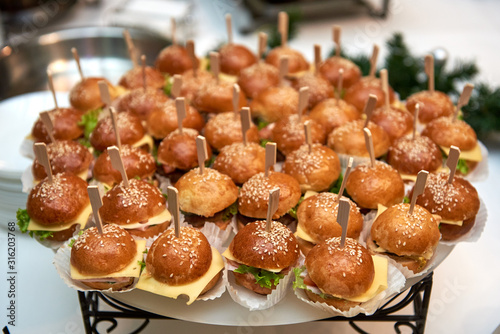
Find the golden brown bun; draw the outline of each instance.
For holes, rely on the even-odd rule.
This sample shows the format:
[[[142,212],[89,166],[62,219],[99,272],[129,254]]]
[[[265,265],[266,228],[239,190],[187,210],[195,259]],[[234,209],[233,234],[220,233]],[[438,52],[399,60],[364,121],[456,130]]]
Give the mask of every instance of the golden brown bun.
[[[310,153],[308,145],[304,144],[298,149],[288,154],[283,165],[283,172],[295,178],[299,183],[303,193],[309,190],[318,192],[328,190],[332,184],[338,179],[341,170],[339,158],[335,152],[326,146],[319,144],[313,144]]]
[[[334,237],[316,245],[309,253],[305,260],[305,264],[308,274],[311,279],[324,293],[342,298],[349,298],[358,296],[366,292],[371,285],[375,275],[375,271],[373,261],[369,251],[355,240],[350,238],[346,238],[344,247],[340,248],[340,237]]]
[[[184,72],[193,68],[193,63],[186,49],[179,45],[170,45],[162,50],[159,54],[155,62],[155,66],[160,72],[167,73],[170,75],[180,74]],[[195,65],[198,66],[198,60]]]
[[[281,86],[277,87],[270,87],[258,94],[256,98],[251,101],[250,106],[253,117],[258,117],[267,122],[275,122],[284,117],[297,113],[299,96],[298,92],[291,87],[287,86]]]
[[[179,193],[178,197],[180,209],[186,212],[195,214],[206,217],[211,217],[217,212],[221,211],[234,203],[238,197],[238,188],[231,179],[230,177],[215,170],[210,168],[206,168],[201,176],[199,168],[195,168],[186,173],[176,182],[175,186]]]
[[[197,229],[201,229],[207,224],[215,224],[221,230],[225,231],[232,221],[232,214],[225,211],[227,210],[223,210],[216,213],[210,217],[206,217],[200,216],[193,214],[189,214],[184,216],[184,221],[191,226]]]
[[[166,230],[170,225],[171,221],[166,221],[166,222],[159,224],[146,226],[144,230],[142,229],[128,229],[127,231],[132,235],[140,238],[147,239],[152,238],[160,234]]]
[[[437,214],[444,220],[457,221],[470,219],[476,216],[479,210],[480,203],[477,191],[471,183],[462,177],[455,175],[451,184],[448,183],[449,173],[433,173],[428,176],[424,191],[417,199],[417,204],[422,206],[428,210],[433,214]]]
[[[160,282],[175,286],[188,284],[195,281],[203,276],[208,270],[212,261],[212,252],[210,244],[204,235],[199,231],[190,227],[180,227],[180,236],[176,238],[174,229],[170,229],[161,234],[153,243],[148,252],[146,260],[146,268],[153,277]]]
[[[119,85],[131,90],[131,89],[142,88],[144,87],[143,72],[142,66],[136,66],[128,71],[121,77],[119,81]],[[146,65],[145,70],[146,82],[146,87],[157,89],[162,89],[165,84],[165,77],[160,71],[155,68]]]
[[[163,103],[167,102],[169,99],[162,91],[152,87],[147,87],[145,90],[141,87],[129,91],[121,96],[113,103],[117,111],[121,112],[126,111],[130,112],[142,120],[146,120],[150,113],[157,108],[161,107]]]
[[[101,98],[98,82],[105,81],[108,87],[111,99],[113,99],[117,97],[119,93],[117,89],[106,79],[101,77],[86,77],[79,82],[71,89],[69,98],[71,106],[79,110],[84,112],[90,110],[96,109],[102,107],[104,103]]]
[[[400,203],[390,207],[379,215],[374,222],[371,229],[371,239],[379,246],[391,253],[401,256],[423,256],[426,254],[431,254],[436,248],[440,238],[440,234],[438,226],[439,222],[429,211],[419,205],[415,205],[413,214],[409,214],[410,204]]]
[[[214,81],[213,74],[205,70],[197,70],[196,73],[198,75],[194,76],[193,70],[188,70],[182,74],[182,84],[181,88],[180,97],[185,97],[190,104],[196,92],[200,87],[210,82]]]
[[[359,110],[357,111],[363,112],[365,106],[370,94],[376,95],[377,99],[376,108],[380,107],[384,105],[385,97],[382,87],[381,80],[377,78],[371,77],[363,77],[357,82],[351,86],[346,91],[344,98],[345,101],[355,106]],[[394,102],[396,98],[393,89],[389,85],[389,97],[390,103]]]
[[[288,73],[296,73],[306,71],[309,69],[309,65],[305,58],[298,50],[292,49],[288,47],[283,47],[279,46],[272,49],[267,55],[265,62],[279,68],[280,58],[284,56],[288,56]]]
[[[299,121],[298,114],[294,114],[287,117],[284,117],[277,121],[272,129],[271,139],[277,144],[277,148],[285,155],[287,155],[301,147],[305,142],[305,133],[304,124],[308,121],[310,121],[311,129],[311,135],[312,143],[324,144],[326,140],[326,135],[323,126],[318,122],[305,115],[303,115]]]
[[[351,61],[347,59],[339,57],[334,56],[327,59],[320,65],[319,69],[319,73],[329,81],[334,87],[338,87],[339,74],[339,70],[343,68],[343,82],[342,86],[347,89],[357,82],[361,79],[361,72],[358,66]]]
[[[107,192],[102,199],[103,204],[99,211],[103,223],[110,224],[117,224],[126,227],[127,224],[132,224],[140,222],[146,222],[151,218],[163,212],[166,208],[166,201],[160,190],[156,187],[145,181],[134,179],[130,179],[128,188],[122,182]]]
[[[263,62],[258,62],[253,65],[241,70],[238,81],[238,84],[248,98],[254,99],[263,91],[270,87],[274,87],[278,86],[280,82],[279,71],[276,67],[270,65]]]
[[[199,134],[196,130],[187,128],[181,133],[178,129],[172,132],[166,137],[163,139],[158,148],[157,156],[158,162],[169,166],[173,168],[184,170],[188,170],[198,166],[197,150],[196,145],[196,139]],[[209,160],[212,155],[212,151],[208,145],[207,147],[207,157]]]
[[[406,107],[410,113],[415,114],[416,104],[420,103],[418,119],[420,123],[427,123],[437,118],[444,116],[449,116],[453,115],[455,111],[455,107],[449,96],[442,92],[436,91],[433,92],[425,90],[411,95],[406,99]]]
[[[177,112],[175,100],[169,100],[151,111],[146,120],[146,126],[148,133],[157,139],[162,139],[178,128]],[[200,132],[205,125],[205,120],[197,110],[190,105],[186,105],[186,116],[182,122],[183,128],[189,128],[194,129]]]
[[[449,147],[453,145],[464,151],[471,150],[477,145],[477,137],[475,132],[472,127],[462,120],[454,119],[451,117],[441,117],[429,122],[422,132],[422,135],[428,137],[440,146]]]
[[[428,260],[420,256],[399,256],[395,254],[391,253],[382,253],[375,251],[378,247],[369,235],[367,242],[367,246],[374,255],[382,254],[392,259],[401,265],[412,271],[414,273],[418,273],[422,271],[426,267]]]
[[[307,256],[310,251],[310,250],[316,245],[312,243],[302,239],[299,237],[297,237],[297,241],[301,252],[304,256]]]
[[[56,140],[72,140],[81,137],[83,134],[83,128],[77,124],[81,121],[83,112],[73,108],[60,108],[48,111],[48,113],[53,125],[53,135]],[[50,143],[51,141],[46,129],[39,117],[34,124],[31,133],[35,142],[39,142]]]
[[[329,81],[320,76],[316,75],[312,73],[307,73],[297,79],[292,81],[292,87],[297,90],[303,87],[309,87],[309,96],[307,109],[311,109],[317,105],[320,102],[326,99],[334,97],[334,90]]]
[[[119,291],[132,285],[135,278],[131,277],[126,281],[121,283],[116,283],[96,282],[81,282],[84,284],[94,289],[99,290],[106,290],[110,289],[113,291]]]
[[[47,241],[48,240],[59,242],[63,242],[67,240],[68,240],[75,235],[75,232],[79,226],[78,224],[75,224],[73,225],[67,229],[60,231],[54,232],[53,231],[51,236],[47,237]]]
[[[62,140],[51,143],[47,145],[47,152],[53,174],[61,173],[66,171],[74,174],[78,174],[87,171],[93,159],[92,153],[84,146],[74,141]],[[39,180],[44,179],[47,175],[43,166],[35,159],[32,166],[33,175],[35,180]]]
[[[121,145],[127,144],[131,145],[139,141],[145,135],[145,131],[141,123],[141,120],[136,116],[129,112],[121,112],[116,115],[117,128],[120,136]],[[103,151],[110,146],[117,145],[115,132],[114,132],[110,115],[100,119],[90,136],[90,143],[97,151]]]
[[[413,128],[413,117],[408,111],[391,106],[390,105],[388,109],[386,106],[382,106],[382,107],[375,109],[370,120],[374,123],[378,125],[386,131],[389,136],[391,143],[397,139],[403,136],[412,132]]]
[[[429,138],[417,134],[414,140],[412,135],[409,135],[402,137],[395,141],[389,149],[387,157],[387,162],[400,173],[404,174],[417,175],[419,171],[424,170],[431,172],[435,171],[441,167],[443,161],[440,148]]]
[[[48,178],[44,179],[33,188],[28,196],[26,207],[27,212],[31,219],[42,225],[49,226],[53,226],[62,225],[76,219],[85,207],[90,203],[87,191],[87,183],[82,179],[71,173],[64,172],[59,174],[54,174],[52,183],[48,182]]]
[[[198,88],[193,97],[192,104],[197,110],[210,113],[219,113],[231,111],[234,111],[233,104],[233,87],[234,83],[220,80],[218,83],[214,80],[206,83]],[[240,89],[238,110],[247,105],[247,102],[244,94]]]
[[[238,210],[242,215],[255,218],[265,219],[267,215],[269,196],[269,192],[275,188],[280,188],[279,201],[278,208],[272,219],[276,219],[284,215],[297,204],[301,196],[300,185],[292,176],[282,173],[269,171],[269,178],[263,173],[256,174],[243,184],[238,199]]]
[[[272,288],[268,288],[260,286],[257,282],[254,275],[251,273],[247,273],[243,274],[232,271],[236,283],[252,291],[261,295],[266,295],[271,294],[274,289],[276,289],[276,286],[274,284],[274,280],[271,280]]]
[[[210,146],[220,151],[225,146],[235,143],[243,142],[241,118],[240,113],[235,114],[235,112],[225,112],[213,116],[208,121],[204,130],[204,134]],[[252,123],[250,128],[247,132],[247,142],[259,143],[259,137],[258,128]]]
[[[213,166],[213,168],[224,174],[229,175],[235,184],[243,184],[255,174],[265,171],[265,148],[256,143],[248,143],[246,146],[241,143],[236,143],[223,147],[215,159]]]
[[[475,224],[476,217],[469,218],[471,219],[464,220],[462,226],[441,223],[439,229],[440,227],[440,232],[442,236],[442,241],[453,241],[468,233],[474,226]]]
[[[223,46],[219,49],[220,61],[220,68],[221,72],[231,75],[239,75],[242,70],[256,63],[257,59],[255,55],[246,47],[244,45],[231,43],[233,44],[227,44]]]
[[[297,212],[298,223],[307,234],[312,237],[316,244],[332,237],[340,237],[342,233],[342,227],[337,223],[338,205],[339,207],[338,195],[333,193],[323,192],[305,199],[299,206]],[[350,208],[347,233],[347,237],[357,239],[359,236],[363,227],[363,217],[355,203],[349,200]]]
[[[285,226],[279,222],[273,221],[269,232],[266,232],[266,221],[256,221],[246,225],[240,229],[230,244],[229,248],[237,262],[249,266],[265,269],[284,269],[293,265],[297,262],[299,255],[298,245],[295,237],[291,231]]]
[[[369,154],[366,145],[364,133],[363,129],[365,121],[360,119],[345,124],[336,128],[329,134],[327,144],[331,148],[337,153],[360,157],[369,157]],[[379,157],[387,153],[390,146],[390,142],[389,135],[381,127],[370,121],[367,127],[371,132],[373,141],[375,157]]]
[[[120,152],[120,154],[127,176],[129,179],[137,177],[144,179],[151,177],[156,171],[156,165],[154,157],[149,153],[139,148],[128,145],[122,145]],[[122,181],[121,173],[112,166],[107,149],[96,159],[93,170],[93,176],[99,181],[112,186]]]
[[[404,194],[404,183],[401,177],[397,171],[389,165],[383,162],[376,161],[374,168],[368,163],[361,164],[353,168],[346,183],[346,191],[354,201],[362,208],[375,209],[381,204],[387,207],[403,202]]]
[[[310,112],[308,116],[322,124],[327,134],[331,133],[334,129],[351,121],[361,119],[361,113],[353,106],[340,99],[329,98],[319,102]]]
[[[344,299],[331,297],[333,298],[323,298],[319,295],[311,291],[306,289],[307,290],[304,290],[309,299],[315,302],[324,303],[342,311],[348,311],[352,308],[357,306],[361,304],[360,302],[355,302]]]
[[[110,274],[121,270],[131,263],[137,252],[137,246],[133,238],[127,231],[116,225],[104,225],[102,235],[95,226],[88,229],[76,240],[71,249],[71,263],[81,274],[99,276]]]

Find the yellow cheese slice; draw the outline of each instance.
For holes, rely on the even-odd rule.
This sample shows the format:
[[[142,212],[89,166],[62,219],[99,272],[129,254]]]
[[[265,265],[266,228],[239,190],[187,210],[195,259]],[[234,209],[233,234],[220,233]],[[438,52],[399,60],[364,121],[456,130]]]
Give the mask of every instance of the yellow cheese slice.
[[[28,231],[47,231],[56,232],[68,229],[75,224],[80,224],[80,229],[84,229],[87,223],[89,215],[93,212],[90,204],[88,204],[82,211],[73,221],[66,223],[62,225],[52,226],[45,226],[38,223],[31,219],[30,220],[28,226]]]
[[[152,137],[149,135],[144,135],[140,140],[132,145],[134,147],[140,147],[146,144],[148,145],[150,149],[153,149],[154,145],[154,143]]]
[[[194,282],[185,285],[173,286],[158,281],[151,276],[147,269],[143,271],[137,284],[136,288],[156,294],[171,298],[177,299],[178,296],[183,295],[187,295],[189,299],[187,303],[189,305],[194,302],[209,282],[224,268],[224,265],[222,257],[216,249],[212,247],[212,262],[206,274]]]
[[[441,220],[440,223],[452,225],[462,226],[463,224],[463,220],[461,221],[455,221],[445,220]]]
[[[85,181],[87,180],[88,173],[88,169],[85,170],[78,174],[76,175]]]
[[[302,224],[298,223],[297,226],[296,232],[294,234],[295,236],[300,238],[304,240],[312,243],[316,243],[310,235],[303,229]]]
[[[318,192],[310,190],[309,190],[305,192],[304,196],[304,200],[310,197],[314,196],[318,194]]]
[[[483,160],[482,159],[481,149],[478,143],[472,150],[462,151],[461,149],[460,155],[460,159],[471,161],[479,162]],[[444,151],[446,155],[449,155],[450,148],[448,147],[440,146],[440,148]]]
[[[377,214],[375,218],[375,221],[379,216],[379,215],[383,213],[386,209],[387,211],[387,209],[388,208],[383,205],[379,203],[377,209]]]
[[[79,280],[91,279],[112,277],[139,277],[141,268],[141,266],[139,262],[143,261],[143,257],[146,246],[146,240],[135,240],[136,245],[137,249],[134,257],[130,264],[121,270],[113,273],[102,275],[87,275],[80,273],[77,269],[70,265],[70,274],[72,279]]]
[[[171,220],[171,215],[167,208],[161,213],[151,218],[146,222],[144,223],[134,223],[118,225],[123,228],[126,229],[134,229],[139,228],[145,226],[158,225]]]
[[[236,262],[241,263],[241,261],[237,260],[232,253],[228,247],[222,254],[226,259],[231,260]],[[281,272],[284,268],[278,269],[274,269],[260,268],[271,272],[277,273]]]

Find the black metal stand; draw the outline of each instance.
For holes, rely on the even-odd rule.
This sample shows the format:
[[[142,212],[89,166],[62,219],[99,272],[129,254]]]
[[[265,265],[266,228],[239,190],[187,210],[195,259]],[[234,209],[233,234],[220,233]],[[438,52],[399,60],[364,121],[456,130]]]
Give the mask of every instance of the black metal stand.
[[[355,322],[367,321],[380,322],[394,322],[394,329],[397,334],[401,333],[400,327],[406,326],[412,329],[412,332],[420,334],[424,332],[432,286],[432,272],[430,274],[407,290],[397,295],[391,299],[372,315],[368,316],[364,315],[359,315],[351,318],[339,317],[333,317],[320,320],[321,321],[348,321],[351,326],[359,333],[366,334]],[[144,322],[135,330],[131,333],[140,333],[149,323],[150,319],[174,319],[167,317],[152,313],[127,305],[109,297],[99,292],[83,292],[79,291],[78,293],[86,334],[97,333],[97,325],[102,322],[109,322],[108,333],[113,331],[118,326],[118,319],[144,319]],[[413,302],[414,314],[408,315],[394,315],[394,313],[403,309]],[[99,309],[99,302],[101,301],[113,308],[117,311],[104,311]]]

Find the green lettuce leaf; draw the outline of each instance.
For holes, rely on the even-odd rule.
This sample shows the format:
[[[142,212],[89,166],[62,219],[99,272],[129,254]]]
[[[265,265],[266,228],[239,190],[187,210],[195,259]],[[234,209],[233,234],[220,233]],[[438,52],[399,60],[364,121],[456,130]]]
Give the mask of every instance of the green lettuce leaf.
[[[173,85],[173,81],[169,79],[171,78],[170,77],[167,73],[167,75],[165,75],[165,84],[163,90],[164,88],[164,93],[168,96],[172,95],[171,94],[171,90]]]
[[[283,278],[285,274],[275,273],[262,269],[244,265],[240,265],[234,272],[242,274],[251,273],[255,278],[257,283],[262,287],[271,289],[273,285],[276,286],[279,282],[279,280]]]
[[[297,219],[297,211],[299,206],[302,202],[304,199],[304,195],[302,195],[298,202],[296,206],[291,208],[287,213],[295,219]]]
[[[91,110],[82,115],[80,122],[78,122],[78,126],[83,126],[84,132],[84,137],[88,140],[91,133],[93,131],[97,124],[99,115],[102,111],[102,107],[97,109]]]
[[[343,180],[343,175],[342,172],[339,176],[339,177],[335,183],[333,184],[329,190],[329,192],[337,194],[339,193]]]
[[[408,196],[404,196],[403,203],[405,203],[406,204],[411,202],[409,197]]]
[[[21,209],[19,208],[16,213],[17,223],[21,232],[24,233],[28,232],[31,238],[35,235],[37,235],[41,241],[53,235],[53,232],[49,231],[28,231],[28,227],[30,219],[26,209]]]
[[[305,269],[305,266],[301,266],[303,267],[297,267],[293,269],[295,279],[293,283],[293,289],[307,289],[307,287],[305,283],[304,284],[304,279],[300,276]]]
[[[459,159],[457,165],[457,169],[460,173],[464,175],[468,174],[469,170],[469,168],[465,160],[463,159]]]
[[[223,211],[222,215],[222,219],[224,222],[231,219],[234,216],[238,213],[238,203],[236,200],[236,202],[232,204]]]

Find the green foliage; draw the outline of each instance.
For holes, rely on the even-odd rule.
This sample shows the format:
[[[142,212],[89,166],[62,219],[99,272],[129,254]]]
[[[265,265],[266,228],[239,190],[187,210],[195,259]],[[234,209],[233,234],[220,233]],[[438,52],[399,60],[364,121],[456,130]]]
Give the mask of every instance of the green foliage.
[[[238,205],[237,201],[235,202],[225,209],[224,210],[222,214],[222,219],[224,222],[229,220],[238,213]]]
[[[163,88],[164,93],[168,96],[172,95],[171,94],[171,90],[173,85],[173,80],[170,80],[170,77],[167,73],[165,76],[165,84]]]
[[[304,198],[304,195],[302,195],[298,202],[296,206],[292,207],[287,213],[295,219],[297,219],[297,212],[299,205],[303,202]]]
[[[291,8],[286,11],[289,17],[288,40],[292,39],[296,36],[298,29],[299,24],[302,18],[302,15],[299,9],[295,8]],[[270,28],[268,35],[268,45],[271,49],[281,45],[281,35],[278,30],[277,23]]]
[[[469,168],[465,160],[463,159],[459,159],[457,165],[457,172],[458,170],[461,174],[465,175],[469,172]]]
[[[92,131],[93,131],[97,124],[99,115],[102,111],[102,107],[97,109],[91,110],[82,115],[80,122],[78,122],[78,125],[83,127],[84,133],[84,139],[79,142],[87,147],[91,147],[89,140],[90,135]]]
[[[468,105],[464,106],[462,109],[464,121],[473,127],[479,136],[483,136],[491,132],[500,130],[500,87],[494,88],[484,83],[480,83],[476,85]]]
[[[138,263],[141,267],[141,270],[140,271],[142,272],[146,266],[146,265],[145,261],[141,260],[142,261],[138,261]]]
[[[19,208],[16,213],[17,223],[21,232],[24,233],[28,232],[31,238],[35,235],[38,236],[40,240],[43,240],[53,235],[53,232],[47,231],[28,231],[28,227],[30,219],[29,214],[28,216],[27,210]]]
[[[300,276],[305,269],[305,266],[301,266],[303,267],[297,267],[293,269],[295,279],[293,283],[293,289],[307,289],[307,287],[305,283],[304,284],[304,279]]]
[[[410,203],[410,198],[408,196],[404,196],[403,203],[408,204]]]
[[[343,180],[343,175],[342,172],[339,176],[339,177],[335,183],[333,184],[329,190],[329,192],[337,194],[339,193]]]
[[[244,265],[240,265],[234,272],[242,274],[251,273],[255,278],[257,283],[262,287],[271,289],[273,285],[276,286],[279,282],[279,280],[283,278],[285,274],[275,273],[262,269]]]

